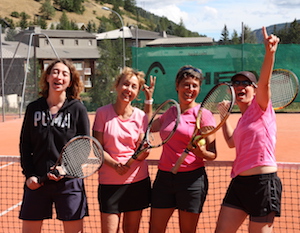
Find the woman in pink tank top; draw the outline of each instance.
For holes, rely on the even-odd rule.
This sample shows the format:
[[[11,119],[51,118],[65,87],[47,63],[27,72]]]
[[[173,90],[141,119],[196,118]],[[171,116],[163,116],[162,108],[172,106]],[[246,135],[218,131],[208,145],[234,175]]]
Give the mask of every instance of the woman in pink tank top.
[[[236,158],[233,165],[231,175],[232,179],[223,201],[219,215],[216,229],[216,233],[236,232],[248,215],[249,217],[249,233],[255,233],[262,232],[267,233],[271,233],[273,228],[274,216],[280,216],[280,207],[282,187],[281,182],[277,175],[277,166],[274,152],[276,140],[276,124],[275,113],[272,107],[271,98],[270,82],[279,38],[274,35],[268,35],[265,27],[262,28],[265,47],[265,55],[258,84],[254,74],[247,71],[243,71],[234,75],[231,79],[236,95],[236,102],[243,116],[238,121],[235,131],[230,125],[228,119],[223,128],[223,134],[227,143],[230,148],[236,147]]]

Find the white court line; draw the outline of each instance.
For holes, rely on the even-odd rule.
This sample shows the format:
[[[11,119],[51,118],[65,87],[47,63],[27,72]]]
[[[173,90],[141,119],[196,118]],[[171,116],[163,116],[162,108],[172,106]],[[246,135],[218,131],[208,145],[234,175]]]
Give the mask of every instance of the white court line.
[[[12,159],[12,162],[8,162],[8,163],[1,166],[0,165],[0,169],[4,168],[13,164],[20,160],[20,157],[18,156],[13,157],[13,156],[0,155],[0,161],[5,161],[5,159],[10,158],[11,161]],[[10,207],[6,210],[0,213],[0,217],[4,215],[13,210],[22,204],[22,201],[20,201],[20,202]]]
[[[16,162],[10,162],[10,163],[0,166],[0,169],[4,168],[15,163]]]
[[[0,217],[6,214],[16,208],[22,204],[22,201],[20,201],[20,202],[13,206],[9,208],[1,213],[0,212]]]

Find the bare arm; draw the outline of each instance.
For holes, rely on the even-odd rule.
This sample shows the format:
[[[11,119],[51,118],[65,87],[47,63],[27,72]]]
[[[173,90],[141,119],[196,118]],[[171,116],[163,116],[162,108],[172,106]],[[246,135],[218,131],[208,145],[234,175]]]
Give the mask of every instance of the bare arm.
[[[146,101],[150,101],[149,103],[144,103],[144,111],[146,114],[149,121],[151,118],[153,113],[152,108],[152,103],[150,103],[152,100],[153,102],[153,95],[155,87],[156,77],[150,76],[150,84],[149,86],[145,84],[144,85],[143,90],[145,94],[145,99]]]
[[[197,156],[203,158],[207,160],[212,160],[216,159],[217,155],[216,146],[216,134],[211,134],[213,135],[209,135],[206,139],[205,137],[205,145],[201,145],[200,143],[196,143],[196,148],[193,150],[191,151]]]
[[[271,97],[270,85],[270,81],[274,64],[275,59],[275,55],[279,41],[278,37],[274,35],[268,35],[265,27],[263,27],[262,30],[264,38],[265,50],[265,55],[263,63],[261,70],[260,76],[257,89],[256,91],[256,95],[257,101],[262,110],[266,110],[267,107]]]
[[[229,121],[227,120],[229,119],[227,119],[222,127],[222,130],[224,138],[229,148],[234,148],[235,146],[233,138],[233,134],[234,130],[231,125]]]
[[[121,163],[112,158],[104,149],[104,163],[116,170],[117,173],[121,175],[125,174],[128,170],[129,168]],[[103,132],[93,131],[93,136],[99,141],[101,145],[104,145],[103,140]]]

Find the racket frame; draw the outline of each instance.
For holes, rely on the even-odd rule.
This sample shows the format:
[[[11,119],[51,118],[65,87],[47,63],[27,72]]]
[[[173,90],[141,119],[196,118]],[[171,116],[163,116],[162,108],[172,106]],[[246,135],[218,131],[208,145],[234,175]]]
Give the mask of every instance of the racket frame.
[[[93,174],[100,169],[104,161],[103,149],[101,145],[97,139],[91,136],[85,135],[80,135],[72,138],[67,142],[61,150],[60,155],[55,164],[51,169],[49,172],[53,174],[58,177],[63,176],[61,177],[68,178],[76,178],[83,179]],[[82,139],[86,139],[91,140],[93,144],[92,145],[91,150],[95,150],[94,149],[95,146],[100,153],[98,154],[101,156],[97,156],[97,160],[100,160],[98,168],[89,174],[82,176],[73,176],[69,174],[61,174],[59,170],[61,170],[56,168],[60,166],[64,171],[63,166],[61,166],[63,158],[63,155],[66,150],[69,146],[70,144],[77,140],[81,140]],[[48,175],[48,173],[42,177],[39,178],[39,183],[42,183],[48,180],[49,180]]]
[[[130,159],[126,162],[125,166],[130,166],[138,157],[138,156],[144,152],[149,149],[156,148],[157,148],[168,142],[171,139],[175,132],[177,128],[180,121],[180,112],[181,114],[180,106],[176,100],[172,99],[167,99],[169,100],[164,101],[156,110],[153,114],[151,119],[148,124],[144,137],[139,146]],[[156,117],[160,112],[168,103],[173,103],[177,110],[177,116],[174,127],[170,135],[159,144],[155,145],[151,145],[151,143],[149,139],[151,132],[151,127]],[[147,144],[145,148],[144,145]]]
[[[287,74],[288,76],[289,77],[294,80],[294,82],[296,85],[296,90],[294,95],[290,100],[289,102],[282,106],[274,107],[272,108],[275,110],[279,110],[284,108],[290,105],[296,98],[298,94],[299,90],[299,82],[298,78],[295,73],[289,70],[285,69],[284,69],[278,68],[280,69],[275,69],[272,71],[271,84],[270,84],[272,89],[272,78],[274,74],[274,73],[279,72]],[[275,93],[271,93],[271,101],[274,94]]]

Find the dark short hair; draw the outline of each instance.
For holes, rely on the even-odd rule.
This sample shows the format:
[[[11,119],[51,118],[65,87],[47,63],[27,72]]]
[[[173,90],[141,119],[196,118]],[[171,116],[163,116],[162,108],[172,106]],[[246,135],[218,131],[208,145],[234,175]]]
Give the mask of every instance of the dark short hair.
[[[199,80],[200,86],[204,78],[202,72],[203,71],[190,65],[186,65],[182,67],[181,67],[177,73],[175,81],[176,85],[176,86],[184,79],[188,77],[192,77]]]

